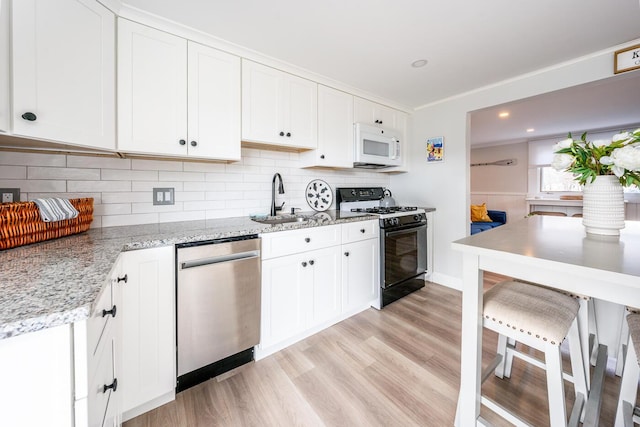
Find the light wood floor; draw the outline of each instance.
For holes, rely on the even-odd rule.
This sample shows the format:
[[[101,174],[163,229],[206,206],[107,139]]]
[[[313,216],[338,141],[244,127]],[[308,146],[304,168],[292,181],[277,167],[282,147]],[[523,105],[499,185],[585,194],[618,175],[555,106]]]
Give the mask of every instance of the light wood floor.
[[[125,427],[200,426],[453,426],[459,383],[461,301],[460,292],[429,283],[426,287],[378,311],[369,309],[263,360],[240,367],[234,375],[211,380],[178,394],[175,401],[125,423]],[[536,426],[548,426],[546,388],[544,372],[515,358],[511,380],[501,380],[493,376],[483,385],[483,391]],[[612,426],[619,379],[608,371],[605,383],[605,396],[602,408],[600,426]],[[488,364],[495,354],[496,335],[489,331],[484,331],[484,364]],[[499,426],[510,425],[483,408],[483,417]],[[568,383],[566,389],[567,401],[573,402],[573,388]],[[485,274],[486,287],[497,278]]]

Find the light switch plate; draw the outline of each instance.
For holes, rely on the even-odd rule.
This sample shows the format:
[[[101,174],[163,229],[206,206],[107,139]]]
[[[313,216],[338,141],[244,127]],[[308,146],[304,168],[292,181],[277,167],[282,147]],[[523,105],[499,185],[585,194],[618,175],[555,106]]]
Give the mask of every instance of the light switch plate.
[[[174,192],[174,188],[153,188],[153,205],[174,205],[175,203]]]
[[[9,188],[5,189],[0,189],[0,196],[1,194],[0,202],[2,203],[19,202],[20,200],[20,189],[18,188]]]

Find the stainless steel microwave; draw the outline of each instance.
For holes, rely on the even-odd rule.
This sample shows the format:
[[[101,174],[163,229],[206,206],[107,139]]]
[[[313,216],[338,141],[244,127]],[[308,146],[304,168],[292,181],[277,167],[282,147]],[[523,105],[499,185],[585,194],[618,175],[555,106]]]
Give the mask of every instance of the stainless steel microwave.
[[[361,123],[355,123],[354,126],[354,167],[375,169],[380,168],[392,167],[401,165],[401,147],[398,132],[391,129],[386,129]]]

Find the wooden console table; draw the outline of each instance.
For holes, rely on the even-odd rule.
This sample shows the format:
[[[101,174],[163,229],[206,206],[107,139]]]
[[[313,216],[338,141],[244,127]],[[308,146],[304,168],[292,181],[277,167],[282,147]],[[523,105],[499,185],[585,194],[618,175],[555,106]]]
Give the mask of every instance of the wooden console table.
[[[452,243],[453,249],[461,251],[463,255],[463,282],[462,320],[461,376],[458,425],[466,427],[479,424],[480,404],[482,340],[483,272],[489,271],[529,281],[623,305],[640,307],[640,221],[627,221],[619,239],[614,241],[587,237],[580,218],[544,216],[533,216],[495,229],[458,240]],[[608,349],[613,353],[617,349]]]

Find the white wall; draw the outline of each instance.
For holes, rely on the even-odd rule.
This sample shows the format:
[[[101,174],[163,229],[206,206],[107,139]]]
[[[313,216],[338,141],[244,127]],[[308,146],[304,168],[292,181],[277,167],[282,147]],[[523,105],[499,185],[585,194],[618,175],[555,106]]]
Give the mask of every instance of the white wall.
[[[298,153],[243,148],[241,161],[232,164],[159,160],[125,159],[106,157],[0,151],[0,188],[21,188],[21,201],[44,197],[94,197],[94,228],[99,227],[243,216],[256,213],[268,213],[271,205],[271,186],[273,174],[278,171],[284,180],[285,194],[276,194],[277,204],[285,203],[285,213],[292,207],[311,212],[304,196],[305,187],[312,179],[323,179],[335,190],[335,186],[388,186],[389,179],[386,174],[360,170],[347,170],[343,171],[299,168]],[[152,205],[152,191],[154,187],[175,187],[175,205],[157,206]]]
[[[472,111],[613,76],[613,52],[624,46],[617,46],[599,52],[497,84],[475,90],[469,93],[420,108],[415,112],[409,147],[410,173],[391,177],[391,187],[399,201],[411,201],[419,205],[436,207],[434,237],[435,243],[433,280],[455,288],[461,288],[461,254],[451,249],[451,242],[465,237],[468,233],[470,194],[469,166],[470,161],[468,113]],[[445,147],[445,161],[440,164],[426,164],[424,152],[426,138],[444,135]],[[632,45],[640,42],[636,40],[625,45]]]

